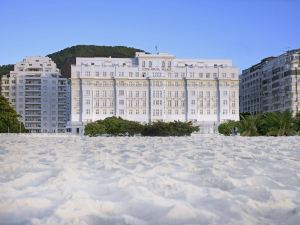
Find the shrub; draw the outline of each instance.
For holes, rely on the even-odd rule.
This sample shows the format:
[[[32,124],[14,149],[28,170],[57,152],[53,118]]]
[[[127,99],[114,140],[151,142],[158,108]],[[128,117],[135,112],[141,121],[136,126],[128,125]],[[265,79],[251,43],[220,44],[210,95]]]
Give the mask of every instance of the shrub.
[[[227,136],[231,135],[234,131],[234,130],[238,125],[236,121],[226,121],[228,122],[221,123],[218,127],[218,131],[219,133],[224,135]]]
[[[90,123],[85,126],[84,134],[90,136],[90,137],[94,136],[93,137],[105,134],[106,132],[105,127],[102,121],[95,121],[97,122]]]
[[[199,127],[197,126],[193,126],[192,122],[179,122],[181,121],[167,122],[158,121],[148,125],[146,125],[143,130],[141,134],[144,136],[189,136],[192,134],[191,133],[199,131]]]
[[[194,132],[199,131],[199,127],[193,126],[192,122],[185,123],[185,122],[176,121],[167,123],[159,121],[154,123],[150,125],[143,125],[137,122],[125,120],[121,118],[114,117],[110,117],[103,120],[99,120],[88,124],[85,127],[85,135],[92,136],[97,136],[101,135],[106,134],[114,136],[131,136],[135,135],[152,136],[188,136]]]

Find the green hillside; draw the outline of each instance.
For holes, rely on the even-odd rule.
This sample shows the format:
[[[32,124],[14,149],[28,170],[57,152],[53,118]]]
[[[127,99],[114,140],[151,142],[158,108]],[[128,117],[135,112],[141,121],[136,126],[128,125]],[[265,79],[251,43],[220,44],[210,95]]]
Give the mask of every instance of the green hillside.
[[[62,74],[68,77],[70,77],[71,73],[71,69],[70,65],[75,63],[75,58],[78,57],[108,57],[110,56],[114,58],[123,58],[134,57],[136,51],[137,52],[144,52],[143,50],[122,46],[105,46],[85,45],[79,45],[68,48],[62,50],[48,55],[57,65],[61,70]]]
[[[10,71],[13,70],[14,66],[13,64],[7,64],[9,65],[4,65],[0,66],[0,77],[1,79],[2,75],[7,74],[9,74]]]
[[[67,77],[70,77],[71,73],[71,69],[70,65],[75,63],[76,57],[108,57],[110,56],[114,58],[121,58],[134,57],[135,52],[144,52],[143,50],[129,47],[121,46],[107,46],[85,45],[76,45],[48,55],[57,65],[60,70],[61,68],[61,73]],[[13,65],[9,64],[10,65],[6,65],[0,66],[0,79],[3,74],[7,74],[13,69]]]

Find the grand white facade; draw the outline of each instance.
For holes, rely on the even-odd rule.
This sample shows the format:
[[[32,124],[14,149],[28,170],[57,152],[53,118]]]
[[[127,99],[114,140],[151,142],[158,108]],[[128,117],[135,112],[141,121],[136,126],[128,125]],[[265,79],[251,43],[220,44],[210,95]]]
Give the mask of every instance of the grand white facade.
[[[248,112],[254,114],[259,113],[288,110],[292,111],[294,115],[299,112],[299,107],[300,97],[299,93],[300,85],[300,49],[296,49],[284,53],[277,57],[270,57],[263,60],[259,63],[243,71],[242,75],[240,77],[240,112]]]
[[[70,117],[70,84],[68,79],[62,77],[55,63],[50,58],[37,56],[39,57],[28,57],[14,66],[14,70],[8,75],[4,75],[2,79],[1,94],[8,99],[21,117],[26,129],[33,133],[41,133],[45,132],[49,133],[56,132],[66,132],[66,124]]]
[[[81,133],[83,126],[89,122],[112,116],[119,116],[125,119],[147,123],[159,120],[168,121],[178,120],[183,121],[192,121],[200,126],[202,132],[213,132],[219,123],[226,120],[239,120],[239,92],[238,69],[232,65],[232,60],[178,59],[172,55],[163,53],[155,54],[149,54],[138,52],[135,58],[76,58],[76,64],[71,66],[71,120],[70,127],[74,133]]]

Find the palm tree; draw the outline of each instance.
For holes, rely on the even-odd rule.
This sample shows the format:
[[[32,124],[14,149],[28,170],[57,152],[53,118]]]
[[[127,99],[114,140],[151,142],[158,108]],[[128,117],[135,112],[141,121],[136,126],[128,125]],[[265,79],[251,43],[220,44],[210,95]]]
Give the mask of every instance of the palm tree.
[[[292,111],[287,110],[283,112],[275,112],[267,113],[264,118],[264,122],[267,128],[267,130],[266,135],[273,136],[285,136],[294,135],[296,134],[294,120],[292,115]]]
[[[257,116],[250,115],[248,116],[241,116],[241,119],[238,125],[238,128],[241,136],[258,136],[259,134],[257,126],[258,121]]]

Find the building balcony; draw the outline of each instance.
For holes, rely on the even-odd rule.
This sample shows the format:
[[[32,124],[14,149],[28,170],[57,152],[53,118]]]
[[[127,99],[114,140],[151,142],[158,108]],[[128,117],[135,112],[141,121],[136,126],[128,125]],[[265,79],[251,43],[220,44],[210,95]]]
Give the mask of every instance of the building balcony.
[[[26,117],[30,116],[31,117],[41,117],[41,113],[31,112],[33,113],[31,113],[27,111],[25,114]]]
[[[41,82],[37,82],[27,83],[26,81],[25,86],[36,86],[36,85],[40,86],[41,84]]]
[[[28,92],[40,92],[41,90],[41,88],[25,88],[25,91]]]
[[[25,119],[25,122],[36,123],[40,123],[41,121],[42,120],[29,119]]]
[[[26,98],[25,103],[28,104],[41,104],[41,101],[36,99],[28,100]]]
[[[41,110],[41,107],[32,107],[34,106],[26,107],[25,105],[25,110],[29,111],[30,110]]]

